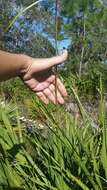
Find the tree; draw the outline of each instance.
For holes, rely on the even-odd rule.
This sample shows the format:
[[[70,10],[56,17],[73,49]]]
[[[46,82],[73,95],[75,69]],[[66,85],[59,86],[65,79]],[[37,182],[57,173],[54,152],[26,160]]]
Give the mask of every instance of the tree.
[[[35,6],[26,13],[20,16],[8,31],[7,29],[9,25],[9,24],[12,20],[18,13],[20,11],[32,3],[34,2],[32,1],[26,0],[20,1],[14,0],[10,2],[11,1],[7,1],[3,0],[5,1],[0,1],[0,19],[1,17],[0,24],[1,22],[0,32],[1,36],[0,41],[0,45],[1,49],[8,50],[13,52],[17,52],[26,53],[33,56],[38,57],[44,57],[51,56],[56,53],[55,52],[54,48],[49,40],[47,36],[49,36],[46,34],[52,33],[51,30],[53,22],[54,17],[53,19],[52,11],[50,11],[50,7],[52,6],[52,1],[48,1],[48,3],[42,3]]]
[[[91,65],[95,67],[96,67],[100,64],[105,64],[106,62],[107,53],[106,49],[107,43],[107,10],[103,5],[102,6],[98,0],[86,0],[88,1],[82,0],[76,0],[78,1],[73,0],[69,1],[65,0],[63,0],[63,8],[62,13],[66,19],[64,19],[64,29],[65,35],[69,36],[70,39],[72,39],[72,43],[70,47],[70,54],[71,56],[68,63],[68,68],[67,72],[71,72],[72,71],[79,74],[81,76],[82,73],[87,73],[91,67]]]

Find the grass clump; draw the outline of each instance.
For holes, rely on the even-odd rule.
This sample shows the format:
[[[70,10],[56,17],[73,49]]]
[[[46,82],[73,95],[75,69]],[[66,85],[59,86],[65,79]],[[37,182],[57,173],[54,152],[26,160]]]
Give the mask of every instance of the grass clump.
[[[80,111],[81,119],[79,120],[74,116],[73,116],[62,108],[57,106],[57,111],[51,111],[51,107],[49,109],[39,102],[33,100],[33,109],[38,109],[45,119],[44,122],[48,129],[48,134],[46,138],[35,131],[31,133],[27,133],[26,129],[22,125],[19,120],[20,114],[16,106],[15,110],[10,110],[10,105],[0,106],[0,172],[0,185],[1,189],[22,189],[43,190],[47,189],[54,190],[71,190],[69,189],[78,190],[102,190],[107,189],[107,138],[106,115],[105,106],[102,94],[102,85],[100,85],[100,98],[98,120],[99,124],[99,128],[93,128],[92,119],[85,110],[78,97],[77,94],[73,88],[70,88],[76,100],[76,102]],[[17,118],[16,119],[16,123],[13,128],[13,117]]]

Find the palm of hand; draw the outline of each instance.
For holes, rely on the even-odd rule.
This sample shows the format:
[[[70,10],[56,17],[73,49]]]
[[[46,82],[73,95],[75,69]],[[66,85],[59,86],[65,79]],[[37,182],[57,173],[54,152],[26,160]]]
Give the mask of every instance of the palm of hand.
[[[67,95],[67,92],[63,84],[60,80],[61,79],[57,78],[57,83],[55,77],[55,76],[52,72],[51,68],[55,65],[61,63],[65,60],[66,60],[67,56],[67,51],[66,51],[60,56],[59,56],[47,59],[33,59],[33,60],[30,66],[23,76],[22,78],[24,82],[45,104],[48,104],[49,102],[50,101],[54,103],[54,104],[58,103],[60,104],[64,104],[64,97],[68,96]],[[57,93],[57,97],[56,99],[56,95]]]
[[[54,104],[58,103],[60,104],[64,104],[64,99],[63,97],[67,96],[67,93],[65,88],[60,80],[61,79],[57,79],[57,101],[56,98],[55,92],[56,94],[55,85],[55,76],[56,75],[52,74],[49,70],[45,72],[41,72],[37,73],[29,78],[29,79],[24,81],[24,82],[38,97],[46,104],[50,103],[48,102],[50,101],[54,103]]]

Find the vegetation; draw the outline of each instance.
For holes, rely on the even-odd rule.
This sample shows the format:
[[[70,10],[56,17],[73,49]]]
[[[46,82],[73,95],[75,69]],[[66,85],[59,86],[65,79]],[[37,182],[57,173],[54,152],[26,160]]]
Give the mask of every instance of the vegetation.
[[[101,190],[106,189],[107,185],[107,166],[106,162],[107,158],[107,149],[106,151],[107,143],[106,138],[107,134],[106,127],[106,120],[104,104],[102,94],[100,91],[101,96],[98,121],[99,121],[99,128],[93,128],[92,123],[92,119],[84,109],[78,97],[73,88],[71,88],[77,102],[81,115],[81,121],[77,120],[77,118],[72,116],[59,107],[57,111],[57,116],[55,112],[49,112],[49,110],[37,101],[32,100],[36,111],[39,110],[44,115],[45,119],[45,123],[48,128],[48,137],[40,135],[37,131],[33,129],[27,133],[27,129],[24,128],[21,124],[19,118],[20,113],[18,111],[17,107],[12,110],[12,105],[3,105],[1,102],[0,115],[0,144],[1,146],[0,151],[1,157],[0,166],[1,170],[0,177],[1,189],[15,189],[16,187],[20,189],[54,189],[58,190],[63,189],[82,189],[86,190],[90,189]],[[16,119],[16,123],[14,127],[13,126],[14,117]]]
[[[0,190],[11,190],[15,189],[30,190],[103,190],[107,190],[107,125],[106,118],[107,114],[106,105],[107,81],[106,67],[107,57],[107,23],[106,4],[97,0],[78,1],[72,0],[71,1],[63,0],[59,6],[60,10],[59,20],[58,37],[59,43],[65,42],[64,45],[67,45],[65,41],[68,40],[70,45],[68,46],[69,56],[67,63],[60,67],[58,72],[64,81],[69,93],[69,102],[74,101],[78,109],[78,114],[69,113],[65,107],[50,105],[46,106],[39,101],[23,84],[19,79],[4,82],[0,84]],[[44,1],[28,10],[28,11],[18,17],[14,17],[20,14],[20,9],[23,10],[35,1],[24,0],[20,1],[0,0],[0,49],[12,51],[12,52],[23,53],[38,57],[45,57],[55,55],[55,49],[53,41],[55,40],[55,27],[54,10],[55,0]],[[93,125],[93,118],[90,113],[84,107],[82,101],[89,102],[90,98],[94,100],[94,105],[97,100],[97,115],[96,119],[97,125]],[[34,126],[26,124],[21,120],[22,116],[37,122]]]

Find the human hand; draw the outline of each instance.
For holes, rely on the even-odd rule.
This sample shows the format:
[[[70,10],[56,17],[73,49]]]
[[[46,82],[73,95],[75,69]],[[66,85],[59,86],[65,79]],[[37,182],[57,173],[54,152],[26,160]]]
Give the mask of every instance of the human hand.
[[[52,67],[59,64],[63,63],[67,58],[68,54],[67,50],[64,50],[63,54],[59,56],[53,57],[52,58],[36,59],[32,58],[26,66],[26,68],[21,76],[21,77],[24,82],[45,104],[48,104],[50,101],[54,103],[54,104],[58,103],[59,104],[64,104],[64,97],[68,96],[67,95],[67,92],[63,84],[60,80],[61,79],[57,78],[57,86],[56,84],[55,75],[52,71]],[[57,93],[57,97],[56,99],[56,95]],[[57,89],[54,88],[58,87],[57,88]]]

